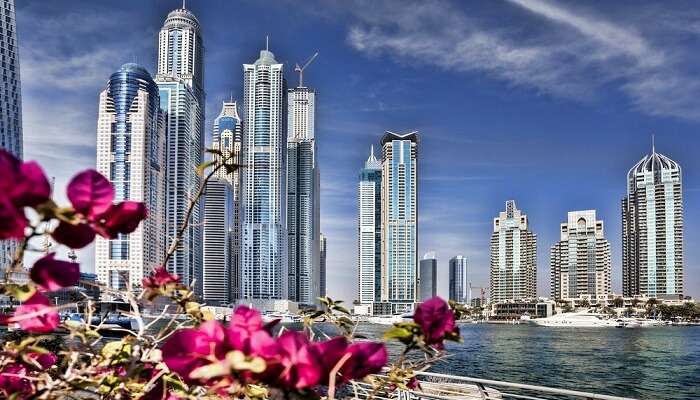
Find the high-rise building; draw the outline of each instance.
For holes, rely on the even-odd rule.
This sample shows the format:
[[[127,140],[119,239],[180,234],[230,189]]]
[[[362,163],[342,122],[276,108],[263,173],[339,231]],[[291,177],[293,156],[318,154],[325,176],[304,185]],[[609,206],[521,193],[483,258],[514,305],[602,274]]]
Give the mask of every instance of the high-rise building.
[[[97,129],[97,170],[110,180],[114,188],[116,201],[130,200],[144,202],[148,210],[148,218],[131,234],[120,234],[116,239],[110,240],[98,236],[95,241],[95,268],[99,281],[115,289],[125,289],[128,281],[133,285],[140,285],[143,277],[162,262],[164,251],[165,149],[164,117],[159,108],[159,89],[148,72],[141,66],[130,63],[124,65],[110,77],[107,87],[100,95]]]
[[[419,301],[423,302],[437,296],[437,260],[434,252],[430,252],[425,254],[419,265]]]
[[[381,194],[382,164],[374,155],[374,147],[360,172],[358,188],[358,299],[360,303],[366,305],[381,301],[381,232],[382,226],[381,211]]]
[[[382,223],[382,301],[392,303],[392,312],[404,312],[412,310],[417,300],[417,276],[418,272],[417,239],[418,204],[417,197],[418,188],[417,173],[417,152],[418,132],[402,134],[387,131],[382,139],[383,154],[381,191]]]
[[[490,249],[490,293],[492,302],[497,302],[509,300],[517,300],[536,297],[537,274],[536,257],[536,235],[529,230],[527,216],[517,208],[514,200],[508,200],[505,212],[500,212],[498,217],[494,218]]]
[[[319,245],[320,227],[320,178],[316,154],[315,127],[315,91],[305,86],[300,86],[287,90],[288,108],[287,165],[287,201],[288,293],[289,299],[304,304],[315,304],[320,294],[320,249]]]
[[[627,174],[627,196],[622,200],[623,292],[624,296],[645,295],[652,297],[676,296],[684,294],[683,277],[683,220],[682,173],[680,165],[667,156],[657,153],[653,147],[651,155],[645,155]]]
[[[212,148],[220,151],[222,156],[214,155],[214,160],[222,157],[227,163],[240,164],[240,158],[242,142],[243,124],[238,112],[237,103],[232,100],[228,102],[224,102],[219,116],[214,119],[212,141]],[[217,170],[216,177],[229,181],[233,194],[233,221],[229,238],[230,243],[227,282],[230,292],[229,297],[231,301],[240,298],[240,242],[240,169],[229,171],[224,168]]]
[[[0,49],[2,49],[2,62],[0,66],[0,71],[2,75],[2,83],[0,83],[0,147],[21,158],[23,153],[20,77],[19,59],[17,37],[14,0],[1,0],[0,5]],[[0,240],[0,269],[10,263],[16,249],[16,241]]]
[[[166,130],[167,143],[166,154],[166,180],[167,186],[166,209],[166,237],[172,240],[183,223],[192,197],[196,194],[201,183],[201,179],[196,172],[196,167],[203,162],[204,134],[204,113],[203,64],[204,50],[199,22],[193,13],[183,7],[172,11],[168,15],[158,37],[158,72],[156,82],[160,90],[161,108],[167,113]],[[182,236],[179,246],[167,265],[170,272],[178,274],[187,285],[195,282],[194,289],[196,296],[202,296],[203,265],[202,251],[203,239],[203,203],[199,202],[194,205],[187,228]]]
[[[327,263],[327,237],[321,233],[320,238],[320,296],[323,297],[327,296]]]
[[[449,264],[449,299],[459,303],[466,304],[468,300],[468,297],[467,293],[468,289],[467,281],[468,277],[468,270],[467,259],[461,254],[450,259]]]
[[[226,178],[213,178],[207,184],[205,196],[205,211],[203,257],[204,261],[203,272],[203,299],[206,304],[216,306],[229,304],[231,300],[232,269],[231,256],[233,242],[230,237],[233,233],[234,211],[234,197],[233,186]]]
[[[244,64],[244,139],[241,162],[244,166],[241,171],[241,269],[242,297],[246,299],[287,299],[288,274],[287,253],[287,190],[286,186],[287,120],[286,84],[283,74],[283,65],[275,60],[274,54],[266,49],[260,52],[260,57],[252,64]]]
[[[551,247],[550,255],[551,281],[551,296],[555,299],[568,299],[577,298],[581,295],[600,296],[611,294],[611,253],[610,244],[604,237],[604,228],[603,221],[596,220],[596,214],[595,210],[568,212],[568,222],[560,224],[560,241]]]

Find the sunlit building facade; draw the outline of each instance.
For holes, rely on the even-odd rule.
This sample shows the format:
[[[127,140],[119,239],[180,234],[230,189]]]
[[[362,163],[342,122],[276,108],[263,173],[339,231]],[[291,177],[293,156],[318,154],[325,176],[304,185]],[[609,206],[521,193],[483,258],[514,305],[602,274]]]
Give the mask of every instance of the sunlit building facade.
[[[369,156],[359,174],[358,195],[358,300],[360,304],[368,305],[381,301],[381,231],[382,227],[381,212],[381,190],[382,168],[381,160],[376,159],[373,146]]]
[[[462,304],[468,304],[468,266],[466,257],[459,255],[450,259],[449,264],[449,299]]]

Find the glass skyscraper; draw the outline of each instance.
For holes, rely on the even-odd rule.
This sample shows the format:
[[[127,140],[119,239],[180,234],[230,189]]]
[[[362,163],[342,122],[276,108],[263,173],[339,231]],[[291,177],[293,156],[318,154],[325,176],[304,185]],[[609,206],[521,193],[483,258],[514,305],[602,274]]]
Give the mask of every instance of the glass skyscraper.
[[[160,89],[161,107],[167,114],[166,129],[167,144],[166,157],[166,178],[167,186],[166,209],[166,237],[172,240],[183,222],[191,197],[195,195],[202,180],[196,173],[196,168],[203,160],[204,137],[203,132],[204,115],[203,62],[204,49],[198,20],[190,10],[180,8],[169,13],[158,37],[158,73],[155,80]],[[167,264],[169,271],[178,274],[186,285],[196,281],[194,289],[197,296],[202,296],[203,265],[202,254],[203,232],[202,228],[203,212],[202,202],[198,202],[194,207],[188,226],[174,255]]]
[[[283,65],[275,60],[274,54],[266,49],[260,52],[260,57],[252,64],[244,64],[244,142],[242,147],[241,194],[241,294],[243,299],[287,299],[288,274],[287,253],[287,193],[286,186],[287,114],[286,83],[283,76]]]
[[[99,281],[115,289],[124,289],[128,281],[133,285],[140,285],[143,277],[161,263],[164,252],[165,148],[164,117],[159,108],[159,90],[149,73],[139,65],[129,63],[124,65],[110,77],[107,87],[100,95],[97,129],[97,170],[110,180],[114,188],[116,201],[130,200],[144,202],[148,210],[148,217],[133,233],[120,235],[111,241],[98,236],[95,242],[95,269]]]
[[[536,235],[528,229],[528,217],[517,208],[514,200],[508,200],[506,204],[506,210],[493,220],[493,230],[490,247],[490,294],[492,302],[499,302],[509,300],[518,300],[526,298],[535,298],[537,285],[536,276],[537,271],[536,262]]]
[[[456,302],[464,304],[468,302],[467,295],[468,283],[468,270],[467,259],[461,254],[450,259],[449,264],[449,299]]]
[[[437,260],[434,252],[430,252],[425,254],[419,265],[419,301],[423,302],[437,296]]]
[[[383,154],[381,191],[382,203],[382,301],[391,303],[393,312],[406,312],[412,310],[417,300],[417,280],[418,268],[417,245],[417,194],[418,190],[417,173],[417,152],[418,132],[402,134],[387,131],[382,139]]]
[[[207,184],[206,190],[203,254],[204,261],[203,276],[203,299],[207,305],[218,306],[224,306],[230,303],[233,290],[231,288],[233,271],[230,270],[234,267],[231,262],[233,250],[231,236],[233,232],[234,194],[232,185],[227,179],[214,177]]]
[[[358,188],[358,299],[360,303],[366,305],[381,301],[381,242],[382,238],[381,197],[382,163],[374,156],[374,150],[372,146],[369,157],[360,172]]]
[[[604,237],[604,228],[603,221],[596,220],[596,214],[595,210],[568,212],[568,222],[560,225],[560,241],[552,246],[550,254],[551,282],[551,296],[555,299],[571,299],[578,298],[582,295],[588,295],[594,298],[611,294],[611,253],[610,244]]]
[[[651,155],[646,155],[627,174],[627,196],[622,200],[623,290],[624,296],[645,295],[652,297],[677,297],[684,293],[683,280],[683,220],[682,175],[681,166],[676,162],[652,149]]]
[[[303,304],[315,304],[321,292],[320,283],[320,196],[320,179],[316,153],[315,128],[315,91],[305,86],[298,86],[287,91],[288,104],[287,175],[288,289],[289,299]]]

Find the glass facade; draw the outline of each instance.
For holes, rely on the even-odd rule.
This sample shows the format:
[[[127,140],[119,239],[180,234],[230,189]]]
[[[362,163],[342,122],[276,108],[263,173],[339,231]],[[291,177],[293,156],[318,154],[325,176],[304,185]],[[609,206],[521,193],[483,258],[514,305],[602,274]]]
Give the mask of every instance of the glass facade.
[[[449,260],[449,299],[456,302],[464,304],[468,304],[467,294],[468,270],[467,261],[464,256],[459,255]]]
[[[381,273],[382,275],[381,262],[382,219],[381,194],[382,170],[381,162],[375,158],[373,147],[370,155],[359,175],[358,198],[358,299],[361,304],[370,304],[381,301],[382,286]]]

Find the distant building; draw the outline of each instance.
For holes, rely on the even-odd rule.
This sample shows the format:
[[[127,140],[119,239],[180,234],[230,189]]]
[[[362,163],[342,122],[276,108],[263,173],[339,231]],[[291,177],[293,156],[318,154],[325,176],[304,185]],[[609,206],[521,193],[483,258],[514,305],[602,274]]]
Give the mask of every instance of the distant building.
[[[437,296],[437,260],[434,252],[428,252],[420,262],[419,269],[419,301],[425,301],[436,296]]]
[[[260,56],[253,64],[243,64],[244,78],[244,129],[241,162],[245,166],[241,172],[241,295],[242,299],[288,300],[287,193],[286,157],[287,153],[287,99],[286,82],[283,75],[284,66],[276,60],[273,53],[266,49],[260,51]]]
[[[684,294],[683,279],[684,270],[683,263],[683,216],[682,171],[680,165],[666,156],[658,153],[653,148],[651,155],[644,156],[627,174],[627,196],[622,200],[623,292],[625,296],[645,295],[651,297],[671,297]]]
[[[546,318],[553,315],[556,303],[552,300],[538,299],[524,299],[516,301],[508,301],[493,303],[491,305],[491,312],[489,320],[519,320],[522,315],[527,315],[533,318]]]
[[[327,296],[327,237],[321,233],[320,238],[320,296],[323,297]]]
[[[22,112],[19,55],[19,45],[17,41],[17,33],[14,0],[1,0],[0,5],[0,49],[2,49],[2,63],[0,63],[0,71],[2,75],[2,84],[0,84],[0,148],[4,149],[22,159],[23,153]],[[10,264],[16,250],[16,241],[0,240],[0,269]]]
[[[381,301],[381,259],[382,222],[381,213],[381,191],[382,169],[381,161],[376,159],[373,146],[369,156],[360,172],[358,188],[358,299],[360,304],[370,304]]]
[[[243,124],[238,112],[236,101],[224,102],[219,116],[214,120],[212,140],[212,148],[221,151],[221,156],[213,155],[213,159],[223,159],[232,164],[240,164]],[[230,254],[228,283],[230,288],[230,299],[240,298],[240,179],[240,168],[230,172],[224,168],[217,170],[216,176],[221,179],[225,179],[231,184],[233,192],[233,221],[232,230],[229,236],[231,250]]]
[[[98,112],[96,165],[99,172],[108,178],[114,187],[115,201],[135,201],[144,202],[148,210],[148,218],[130,234],[121,234],[115,239],[106,239],[98,235],[95,240],[95,270],[99,281],[113,289],[126,289],[128,281],[133,286],[140,286],[144,276],[161,264],[165,246],[165,144],[164,117],[159,108],[159,92],[156,84],[144,68],[136,64],[129,63],[124,65],[110,77],[107,87],[100,95]]]
[[[315,134],[315,103],[316,95],[314,89],[301,85],[287,90],[288,109],[287,162],[287,204],[288,290],[289,299],[307,305],[316,304],[320,295],[320,203],[320,176],[317,158]]]
[[[210,306],[217,306],[231,304],[231,279],[233,266],[231,262],[233,249],[230,237],[233,231],[234,215],[234,188],[226,179],[214,178],[207,183],[205,195],[205,211],[203,257],[204,261],[203,270],[203,301]]]
[[[467,284],[468,276],[468,271],[467,260],[463,255],[458,255],[449,260],[449,299],[456,302],[464,304],[468,302],[468,297],[467,292],[468,288]]]
[[[393,312],[397,313],[411,311],[418,298],[417,288],[418,260],[417,252],[418,246],[418,178],[417,155],[418,131],[402,134],[387,131],[381,140],[383,151],[381,192],[382,200],[382,300],[392,304]]]
[[[577,297],[583,294],[597,296],[611,293],[611,255],[610,244],[604,237],[604,230],[603,221],[596,220],[595,210],[568,212],[568,223],[562,223],[560,229],[561,240],[552,246],[550,259],[551,275],[551,296],[556,299],[567,299]]]
[[[536,234],[529,230],[527,216],[517,208],[514,200],[508,200],[505,212],[500,212],[498,217],[494,218],[490,249],[490,294],[492,303],[515,299],[536,298],[536,278],[537,268],[536,264],[537,254]]]
[[[191,197],[198,189],[202,179],[196,174],[196,167],[203,162],[204,138],[205,94],[203,89],[204,59],[204,47],[199,21],[193,13],[183,7],[172,11],[168,15],[158,35],[158,53],[156,82],[160,90],[161,107],[167,115],[166,124],[167,145],[166,154],[166,182],[167,186],[166,209],[166,237],[171,239],[175,237],[179,228],[184,222]],[[167,267],[169,271],[180,276],[183,282],[188,285],[194,283],[194,292],[198,297],[202,297],[203,265],[202,255],[203,235],[202,225],[204,204],[198,201],[190,215],[189,227],[182,236],[181,244],[169,261]]]

